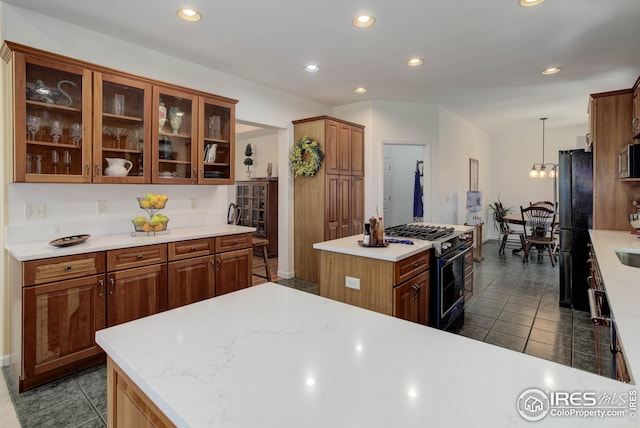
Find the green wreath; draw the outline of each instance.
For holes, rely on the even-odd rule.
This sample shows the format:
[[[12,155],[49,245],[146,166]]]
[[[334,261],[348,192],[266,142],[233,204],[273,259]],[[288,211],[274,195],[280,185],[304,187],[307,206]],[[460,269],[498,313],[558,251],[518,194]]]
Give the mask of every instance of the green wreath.
[[[311,139],[304,135],[291,148],[289,154],[290,166],[295,175],[296,176],[300,175],[304,177],[311,177],[315,175],[321,166],[324,156],[317,141]]]

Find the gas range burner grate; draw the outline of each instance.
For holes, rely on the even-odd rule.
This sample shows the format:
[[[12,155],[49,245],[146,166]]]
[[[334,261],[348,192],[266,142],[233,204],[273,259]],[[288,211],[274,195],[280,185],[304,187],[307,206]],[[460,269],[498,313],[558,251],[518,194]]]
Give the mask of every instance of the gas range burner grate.
[[[407,224],[405,225],[400,225],[385,229],[385,234],[388,236],[419,239],[432,241],[443,238],[453,233],[455,229],[451,227],[438,226],[414,224]]]

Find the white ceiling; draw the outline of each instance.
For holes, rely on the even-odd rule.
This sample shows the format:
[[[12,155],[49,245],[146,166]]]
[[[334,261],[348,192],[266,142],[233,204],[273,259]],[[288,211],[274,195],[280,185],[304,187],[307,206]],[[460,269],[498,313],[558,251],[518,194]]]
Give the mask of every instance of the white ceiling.
[[[548,116],[547,128],[582,125],[586,133],[588,93],[630,88],[640,73],[640,0],[548,0],[536,7],[522,8],[517,0],[272,0],[268,1],[156,0],[2,0],[10,3],[247,79],[332,106],[348,104],[364,100],[381,100],[440,104],[490,133],[521,130],[539,130],[539,117]],[[186,5],[201,11],[202,19],[199,23],[187,23],[176,18],[176,10]],[[353,17],[362,13],[376,16],[376,26],[359,30],[351,24]],[[411,56],[424,57],[425,65],[415,68],[406,67],[405,62]],[[563,69],[557,75],[543,76],[540,72],[551,65]],[[316,73],[303,72],[303,65],[314,61],[321,69]],[[357,86],[365,86],[370,90],[364,95],[352,93]]]

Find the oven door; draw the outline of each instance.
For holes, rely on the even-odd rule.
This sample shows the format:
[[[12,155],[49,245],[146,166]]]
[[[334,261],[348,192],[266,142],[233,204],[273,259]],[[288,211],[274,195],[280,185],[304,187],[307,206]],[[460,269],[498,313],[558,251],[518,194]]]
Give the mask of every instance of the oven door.
[[[467,251],[471,251],[471,248],[463,248],[448,254],[445,257],[438,259],[438,280],[437,284],[438,290],[438,319],[436,325],[437,328],[448,330],[451,323],[461,316],[463,321],[464,303],[464,292],[465,256]]]

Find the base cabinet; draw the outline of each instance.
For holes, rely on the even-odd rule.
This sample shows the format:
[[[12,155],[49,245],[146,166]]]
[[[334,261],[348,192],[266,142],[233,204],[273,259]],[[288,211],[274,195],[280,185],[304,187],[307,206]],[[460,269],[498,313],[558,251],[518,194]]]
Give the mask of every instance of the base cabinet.
[[[393,291],[394,307],[394,316],[403,319],[425,325],[429,324],[429,306],[430,300],[429,271],[425,271],[414,278],[398,286],[394,287]]]
[[[18,378],[18,391],[22,392],[104,361],[106,355],[95,342],[95,331],[212,297],[249,287],[252,279],[252,244],[251,233],[237,234],[97,252],[22,262],[10,257],[10,277],[13,309],[11,320],[12,340],[11,365]]]

